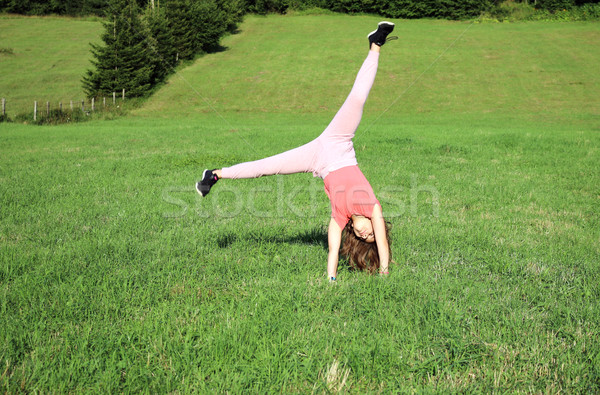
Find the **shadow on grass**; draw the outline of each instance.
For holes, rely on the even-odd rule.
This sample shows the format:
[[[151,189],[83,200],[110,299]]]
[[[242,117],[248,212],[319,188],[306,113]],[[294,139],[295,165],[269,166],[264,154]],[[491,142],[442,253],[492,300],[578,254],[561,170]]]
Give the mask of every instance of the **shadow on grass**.
[[[223,46],[220,44],[211,44],[213,45],[209,45],[203,48],[206,53],[209,54],[220,53],[229,50],[229,47]]]
[[[321,228],[315,228],[295,235],[275,234],[265,234],[247,233],[243,234],[230,232],[226,234],[222,235],[217,238],[217,245],[221,248],[227,248],[232,244],[239,241],[248,241],[262,243],[277,243],[300,244],[320,245],[324,248],[328,248],[327,232]]]

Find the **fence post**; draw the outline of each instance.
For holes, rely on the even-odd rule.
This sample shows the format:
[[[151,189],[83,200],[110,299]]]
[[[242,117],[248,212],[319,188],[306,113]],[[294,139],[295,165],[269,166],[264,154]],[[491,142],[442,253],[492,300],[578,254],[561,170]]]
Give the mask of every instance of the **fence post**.
[[[92,98],[91,101],[91,110],[94,111],[95,109],[95,98]]]
[[[117,104],[116,103],[116,94],[117,93],[113,92],[113,105]]]
[[[47,116],[49,116],[50,108],[49,102],[48,101],[46,102]]]
[[[125,98],[125,89],[123,89],[122,92],[122,99],[124,102]]]
[[[71,99],[70,104],[70,108],[72,112],[73,110],[73,102]]]
[[[2,98],[2,116],[5,116],[6,110],[6,99],[4,98]]]
[[[84,110],[84,100],[82,100],[81,103],[81,109],[83,113]]]
[[[59,110],[61,114],[62,112],[62,102],[59,102]]]
[[[38,120],[37,119],[37,101],[34,101],[34,121]]]
[[[106,97],[103,97],[103,107],[106,107]]]

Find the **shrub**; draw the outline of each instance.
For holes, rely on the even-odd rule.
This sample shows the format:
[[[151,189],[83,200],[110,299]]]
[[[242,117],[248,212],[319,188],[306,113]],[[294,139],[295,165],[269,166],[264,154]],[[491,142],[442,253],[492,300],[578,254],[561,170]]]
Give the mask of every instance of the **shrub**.
[[[566,10],[548,11],[550,10],[538,10],[528,19],[531,20],[561,21],[583,21],[600,20],[600,4],[587,4],[580,7],[576,7]]]
[[[600,4],[586,4],[578,8],[581,13],[584,21],[585,20],[600,20]]]
[[[114,106],[111,101],[107,101],[106,106],[103,105],[101,98],[97,98],[95,108],[93,112],[89,102],[83,110],[79,105],[72,109],[68,108],[63,109],[59,108],[50,109],[47,113],[45,109],[38,111],[35,121],[32,111],[18,114],[13,118],[15,122],[38,125],[54,125],[79,122],[84,122],[95,119],[99,119],[110,120],[127,115],[132,109],[139,108],[143,102],[143,99],[135,98],[126,99],[125,101],[118,99]],[[0,122],[14,122],[10,118],[6,117],[2,121],[0,115]]]
[[[500,21],[509,20],[509,21],[516,20],[529,20],[536,11],[534,7],[527,3],[520,3],[512,1],[506,1],[496,5],[490,10],[490,14],[495,18]]]
[[[380,2],[372,0],[335,0],[331,1],[311,0],[290,0],[286,3],[291,7],[297,9],[322,8],[337,12],[354,14],[361,13],[377,14],[385,17],[410,19],[418,18],[466,19],[478,16],[492,6],[492,0],[425,0],[421,1],[413,0],[389,0],[384,2]]]
[[[40,125],[53,125],[74,122],[81,122],[89,119],[90,113],[77,108],[72,110],[66,110],[62,111],[57,109],[51,110],[48,114],[42,113],[38,114],[35,121],[32,112],[18,114],[15,118],[15,121],[20,123]]]
[[[269,13],[285,13],[290,6],[289,0],[248,0],[247,3],[246,9],[248,12],[255,13],[263,15]]]
[[[550,10],[546,9],[536,9],[533,5],[525,3],[520,3],[513,1],[506,1],[492,7],[489,12],[485,13],[484,19],[496,21],[521,21],[534,20],[557,21],[573,21],[600,20],[600,4],[586,4],[579,6],[574,6],[569,9]]]
[[[575,6],[575,0],[538,0],[535,7],[543,10],[553,11],[564,10],[569,10]]]

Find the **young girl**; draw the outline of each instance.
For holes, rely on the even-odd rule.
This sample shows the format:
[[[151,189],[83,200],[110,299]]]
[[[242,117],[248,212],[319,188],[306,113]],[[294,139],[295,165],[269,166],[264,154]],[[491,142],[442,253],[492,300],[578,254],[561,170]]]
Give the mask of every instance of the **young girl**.
[[[368,181],[358,167],[352,140],[361,119],[364,105],[375,78],[381,46],[387,41],[398,37],[386,37],[394,30],[394,24],[389,22],[380,22],[377,29],[368,35],[369,45],[369,52],[357,76],[353,87],[347,99],[330,124],[318,138],[302,146],[274,156],[263,159],[214,170],[205,170],[201,180],[196,185],[196,189],[202,196],[206,196],[214,184],[220,179],[255,178],[268,175],[310,172],[324,180],[325,190],[331,202],[332,217],[328,229],[328,242],[329,248],[327,270],[330,281],[336,281],[339,252],[348,257],[351,267],[387,275],[391,252],[388,231],[380,203],[376,198]]]

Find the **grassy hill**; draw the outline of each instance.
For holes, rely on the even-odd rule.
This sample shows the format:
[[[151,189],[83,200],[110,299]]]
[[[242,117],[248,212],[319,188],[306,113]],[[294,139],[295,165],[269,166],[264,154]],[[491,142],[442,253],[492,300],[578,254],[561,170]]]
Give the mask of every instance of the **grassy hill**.
[[[91,67],[90,42],[98,43],[102,27],[97,19],[79,19],[56,17],[34,17],[0,16],[0,49],[5,49],[0,54],[0,96],[7,99],[7,114],[12,117],[20,113],[33,111],[33,101],[44,103],[49,100],[56,108],[61,100],[65,105],[71,101],[79,101],[85,98],[81,83],[81,79],[87,69]]]
[[[599,55],[595,49],[600,41],[600,26],[596,23],[542,23],[471,24],[466,22],[428,21],[401,21],[395,29],[401,40],[387,47],[380,65],[385,78],[368,102],[367,116],[396,102],[390,111],[401,114],[434,113],[489,113],[530,117],[569,115],[576,113],[597,114],[600,100],[596,94],[599,84],[596,68]],[[258,112],[333,113],[346,95],[355,70],[362,60],[366,46],[364,36],[378,19],[374,17],[333,15],[247,17],[239,33],[225,38],[226,51],[202,57],[189,67],[183,67],[135,114],[168,117],[218,112]],[[99,21],[61,18],[27,18],[2,16],[0,20],[0,38],[3,48],[11,51],[1,53],[0,96],[7,98],[9,115],[31,110],[33,101],[59,103],[80,100],[84,97],[80,79],[90,64],[89,42],[98,42],[102,27]]]
[[[248,17],[237,34],[224,39],[227,51],[203,57],[178,72],[146,105],[122,119],[53,126],[0,123],[0,392],[300,393],[497,392],[575,393],[598,392],[600,373],[600,220],[600,149],[598,91],[599,24],[577,23],[476,24],[436,21],[397,21],[401,40],[385,45],[378,76],[355,141],[358,160],[392,225],[393,266],[386,279],[349,271],[342,261],[337,284],[326,282],[328,203],[321,181],[305,174],[219,182],[209,196],[201,199],[192,187],[204,168],[264,157],[298,145],[318,136],[344,99],[366,50],[366,38],[378,18],[323,15]],[[98,23],[78,20],[2,18],[2,46],[13,47],[15,55],[0,55],[1,66],[10,65],[24,104],[69,85],[76,96],[81,73],[87,66],[87,40],[76,39],[80,55],[55,56],[67,44],[57,39],[41,46],[31,31],[56,23],[56,31],[99,30]],[[75,58],[69,77],[60,82],[54,63]],[[2,74],[0,93],[11,82]]]
[[[396,99],[419,77],[418,83],[411,87],[390,110],[398,114],[437,113],[489,113],[524,116],[537,119],[541,115],[559,116],[577,113],[598,114],[600,100],[597,94],[599,79],[595,69],[599,59],[596,48],[600,40],[600,26],[596,23],[536,23],[476,24],[471,27],[469,22],[425,21],[400,21],[394,33],[400,36],[400,40],[385,47],[377,88],[369,100],[366,114],[373,114],[386,108]],[[139,114],[162,114],[167,117],[216,111],[320,113],[333,113],[344,99],[367,47],[365,35],[379,19],[373,17],[328,15],[298,17],[290,16],[248,17],[239,34],[225,38],[223,42],[229,49],[224,52],[204,57],[172,78],[166,87],[156,94]]]

